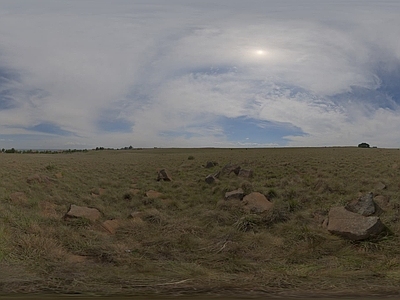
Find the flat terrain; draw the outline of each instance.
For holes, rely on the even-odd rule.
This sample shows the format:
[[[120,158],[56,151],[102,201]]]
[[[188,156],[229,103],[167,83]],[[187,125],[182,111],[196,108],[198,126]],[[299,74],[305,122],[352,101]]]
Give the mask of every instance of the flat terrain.
[[[322,148],[297,148],[292,149],[180,149],[106,150],[66,154],[0,154],[0,292],[4,294],[15,293],[154,294],[185,294],[200,293],[228,295],[240,294],[255,295],[366,295],[398,293],[400,278],[400,149]],[[352,242],[330,234],[321,224],[331,207],[343,205],[367,192],[373,192],[382,210],[380,217],[391,233],[369,241]],[[272,210],[258,215],[246,211],[240,201],[224,200],[224,193],[241,187],[247,193],[254,191],[264,194],[274,205]],[[233,174],[220,176],[219,181],[208,185],[204,177],[220,170],[229,162],[254,171],[253,178],[242,178]],[[102,213],[100,219],[93,221],[83,218],[65,220],[64,216],[72,204],[96,208]],[[157,169],[166,168],[174,181],[157,181]],[[219,162],[214,168],[203,168],[207,161]],[[160,194],[145,195],[150,189]]]

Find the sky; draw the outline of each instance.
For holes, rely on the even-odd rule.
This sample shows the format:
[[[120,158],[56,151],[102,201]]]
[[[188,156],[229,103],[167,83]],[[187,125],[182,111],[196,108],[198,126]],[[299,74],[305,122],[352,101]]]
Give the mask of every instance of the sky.
[[[91,149],[97,147],[251,147],[354,146],[367,141],[371,146],[400,148],[400,0],[113,0],[0,0],[0,148],[33,149]]]

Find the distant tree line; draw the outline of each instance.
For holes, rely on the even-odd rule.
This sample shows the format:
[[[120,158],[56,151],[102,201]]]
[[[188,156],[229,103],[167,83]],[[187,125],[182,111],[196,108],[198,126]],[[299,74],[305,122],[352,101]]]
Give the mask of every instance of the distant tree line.
[[[57,150],[31,150],[33,149],[25,150],[18,150],[14,148],[8,149],[2,148],[1,151],[3,153],[11,153],[30,154],[52,154],[67,153],[84,152],[88,152],[88,150],[86,149],[77,149]]]
[[[28,153],[33,154],[39,153],[46,154],[51,154],[68,153],[83,152],[87,152],[90,150],[86,149],[77,149],[57,150],[35,150],[31,149],[27,150],[18,150],[14,148],[7,149],[3,148],[2,147],[1,152],[2,153],[19,153],[24,154]],[[132,145],[119,148],[113,148],[97,147],[91,150],[99,151],[104,150],[143,150],[143,148],[135,148]]]

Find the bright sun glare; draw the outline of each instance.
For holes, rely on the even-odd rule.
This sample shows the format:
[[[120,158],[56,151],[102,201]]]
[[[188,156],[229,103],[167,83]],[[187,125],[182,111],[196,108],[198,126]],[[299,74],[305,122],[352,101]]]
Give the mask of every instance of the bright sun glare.
[[[256,54],[260,55],[264,55],[267,53],[263,50],[258,50],[257,49]]]

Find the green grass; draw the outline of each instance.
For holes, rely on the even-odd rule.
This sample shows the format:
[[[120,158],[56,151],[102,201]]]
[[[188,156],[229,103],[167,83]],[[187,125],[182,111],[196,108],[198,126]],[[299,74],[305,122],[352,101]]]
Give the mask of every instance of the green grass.
[[[153,149],[121,151],[90,151],[86,153],[60,154],[0,154],[0,266],[17,266],[32,275],[30,280],[13,275],[13,284],[0,282],[3,292],[75,292],[108,294],[119,293],[219,291],[235,290],[244,292],[250,290],[280,292],[285,290],[324,292],[342,291],[355,292],[394,292],[399,281],[400,185],[400,151],[393,149],[325,148],[282,149]],[[324,217],[332,206],[342,205],[369,191],[388,199],[381,218],[392,234],[373,241],[350,242],[330,234],[319,226],[319,217]],[[224,201],[225,192],[242,187],[246,194],[254,191],[264,193],[274,204],[273,210],[259,215],[246,212],[239,201]],[[62,218],[71,204],[94,207],[101,211],[102,219],[94,223],[84,219],[66,221]],[[219,170],[229,162],[254,171],[254,178],[241,178],[234,175],[222,175],[217,182],[210,185],[204,181],[206,176]],[[108,233],[101,225],[104,220],[117,219],[120,225],[115,234]],[[172,182],[157,182],[157,169],[166,168],[173,178]],[[148,190],[159,191],[163,195],[155,199],[144,197]],[[49,180],[28,183],[27,179],[36,174]],[[216,161],[219,165],[209,170],[203,167],[207,161]],[[17,201],[12,195],[17,192],[24,192],[26,199]],[[129,218],[131,212],[139,212],[139,217]],[[383,182],[387,188],[380,190],[376,187]]]

